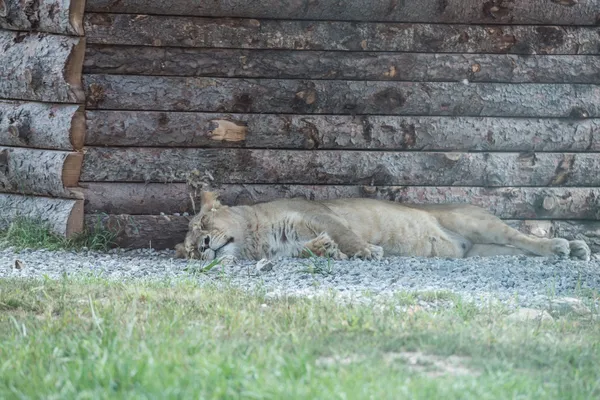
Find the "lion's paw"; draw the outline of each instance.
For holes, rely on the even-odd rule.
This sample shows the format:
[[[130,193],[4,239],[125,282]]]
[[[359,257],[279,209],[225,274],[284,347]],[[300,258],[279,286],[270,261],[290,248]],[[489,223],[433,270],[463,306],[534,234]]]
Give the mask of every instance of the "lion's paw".
[[[585,261],[589,261],[591,258],[591,251],[588,245],[585,241],[581,240],[574,240],[569,242],[570,248],[570,254],[571,258],[573,258]]]
[[[550,239],[550,249],[551,253],[560,257],[568,257],[571,252],[570,243],[565,239],[559,238]]]
[[[327,257],[339,260],[343,260],[349,258],[345,254],[340,251],[337,244],[327,233],[323,232],[314,239],[306,243],[303,253],[304,257],[314,255],[322,257]]]
[[[358,252],[354,254],[353,258],[360,258],[366,260],[380,260],[383,256],[384,251],[382,247],[368,243],[367,247]]]

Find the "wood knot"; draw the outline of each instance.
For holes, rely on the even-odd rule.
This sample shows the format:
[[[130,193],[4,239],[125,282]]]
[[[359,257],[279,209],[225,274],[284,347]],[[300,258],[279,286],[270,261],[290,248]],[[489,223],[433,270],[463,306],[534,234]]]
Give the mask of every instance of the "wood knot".
[[[214,127],[210,132],[209,130],[210,139],[218,141],[237,142],[246,140],[247,131],[247,127],[245,124],[232,121],[224,120],[212,120],[211,123]]]
[[[449,153],[444,153],[444,157],[448,160],[454,162],[455,162],[461,159],[462,157],[462,153],[456,152],[447,152]]]
[[[315,89],[305,89],[307,90],[303,90],[296,93],[296,98],[297,98],[303,101],[308,105],[310,105],[314,104],[317,99],[317,93]]]
[[[558,204],[557,200],[554,196],[550,195],[548,195],[544,197],[542,204],[543,209],[547,211],[550,211],[554,209]]]
[[[587,110],[581,107],[573,107],[571,111],[569,117],[575,119],[584,119],[589,118],[590,114]]]
[[[377,191],[377,187],[375,186],[365,186],[367,185],[363,186],[363,191],[367,194],[372,195],[376,193]]]

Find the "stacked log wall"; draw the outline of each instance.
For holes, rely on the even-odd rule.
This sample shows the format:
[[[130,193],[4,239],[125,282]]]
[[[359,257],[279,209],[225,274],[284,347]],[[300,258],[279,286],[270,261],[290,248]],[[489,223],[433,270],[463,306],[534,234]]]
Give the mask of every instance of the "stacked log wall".
[[[54,233],[67,237],[82,232],[84,227],[83,194],[79,187],[86,128],[84,106],[85,95],[82,83],[82,68],[85,51],[83,24],[84,0],[0,0],[0,229],[6,229],[16,218],[28,218],[46,223]]]
[[[341,197],[369,197],[416,203],[469,202],[483,207],[524,230],[542,236],[560,235],[587,240],[597,252],[600,245],[600,0],[581,2],[534,0],[442,0],[368,2],[364,0],[291,0],[188,2],[87,0],[84,22],[87,43],[83,71],[87,121],[86,150],[81,177],[88,222],[102,221],[121,230],[120,245],[170,247],[183,238],[189,217],[199,206],[198,194],[188,179],[210,173],[226,204],[246,204],[283,197],[322,199]]]

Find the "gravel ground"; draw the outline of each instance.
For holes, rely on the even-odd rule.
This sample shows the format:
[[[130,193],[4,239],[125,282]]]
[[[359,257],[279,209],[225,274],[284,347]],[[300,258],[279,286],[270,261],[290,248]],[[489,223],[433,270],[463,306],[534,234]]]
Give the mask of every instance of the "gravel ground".
[[[98,275],[110,279],[195,279],[200,284],[225,282],[249,290],[261,289],[269,296],[290,295],[311,296],[334,290],[342,298],[355,299],[381,298],[398,292],[449,290],[481,304],[493,299],[516,306],[532,307],[547,303],[548,297],[576,295],[591,291],[600,292],[600,261],[597,257],[589,262],[518,256],[461,259],[387,258],[377,262],[350,261],[328,262],[323,259],[315,261],[311,260],[285,259],[273,262],[272,269],[258,272],[255,262],[245,262],[233,267],[216,267],[205,273],[192,273],[200,268],[199,262],[190,263],[184,260],[174,259],[172,251],[135,250],[114,250],[109,253],[91,252],[55,252],[40,250],[25,250],[18,252],[8,249],[0,251],[0,278],[15,277],[41,277],[60,278],[64,272],[70,275]],[[20,268],[15,267],[16,260],[20,261]]]

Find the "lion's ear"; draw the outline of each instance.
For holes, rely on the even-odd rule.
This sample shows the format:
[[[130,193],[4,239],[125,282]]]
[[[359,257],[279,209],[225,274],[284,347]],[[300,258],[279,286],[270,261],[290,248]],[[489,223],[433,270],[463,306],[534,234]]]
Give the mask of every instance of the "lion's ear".
[[[214,192],[204,191],[200,194],[201,200],[201,209],[208,211],[221,207],[221,203],[218,200],[218,194]]]

